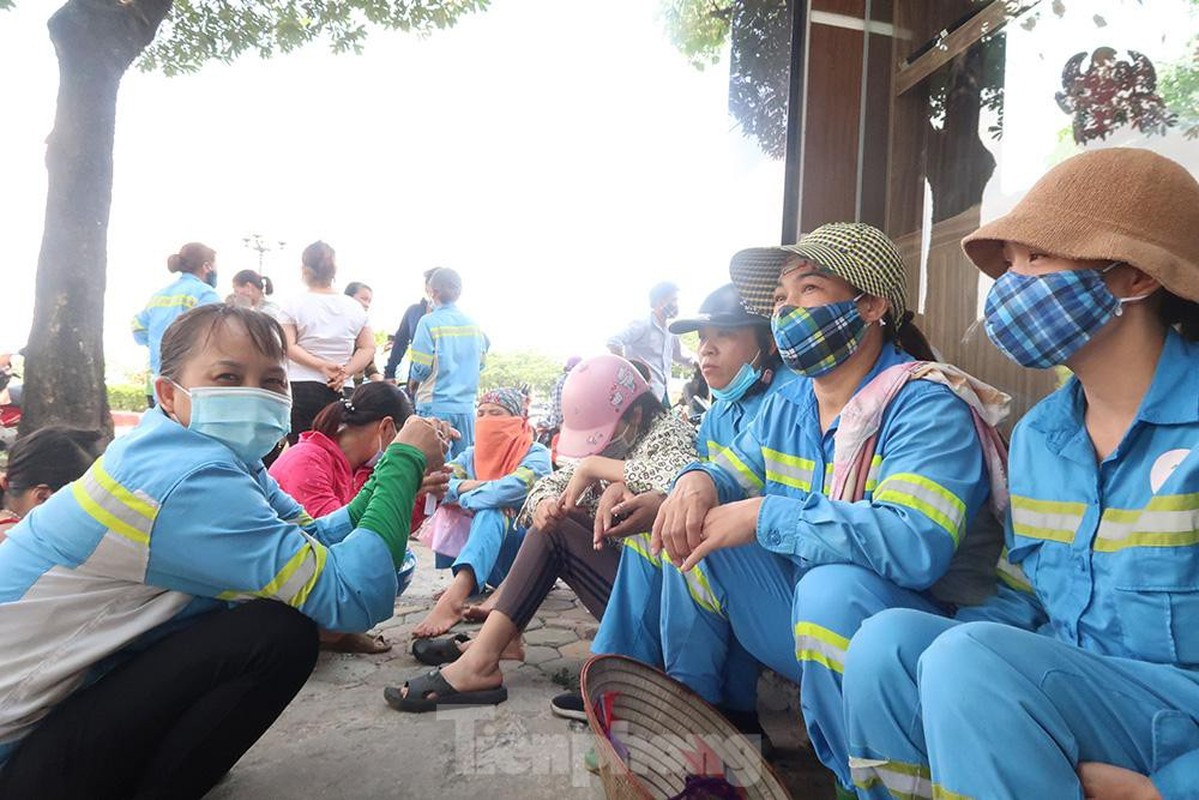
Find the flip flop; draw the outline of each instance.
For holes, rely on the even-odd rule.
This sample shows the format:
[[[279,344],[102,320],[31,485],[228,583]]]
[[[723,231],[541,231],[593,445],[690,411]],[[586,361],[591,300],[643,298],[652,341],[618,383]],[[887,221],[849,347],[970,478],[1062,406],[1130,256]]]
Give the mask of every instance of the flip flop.
[[[333,641],[321,642],[320,649],[332,652],[362,654],[377,654],[387,652],[392,649],[392,644],[386,640],[382,633],[372,636],[362,633],[344,634]]]
[[[462,654],[459,644],[469,642],[471,638],[464,634],[458,634],[452,637],[437,640],[423,639],[414,640],[411,647],[411,652],[417,661],[427,665],[436,667],[456,661]]]
[[[387,687],[384,691],[384,697],[389,706],[399,711],[414,713],[423,713],[436,710],[442,706],[480,706],[497,705],[505,701],[508,696],[507,688],[501,686],[494,689],[460,692],[450,685],[442,675],[440,669],[435,669],[406,681],[403,687]],[[401,691],[405,686],[409,690],[406,697]]]

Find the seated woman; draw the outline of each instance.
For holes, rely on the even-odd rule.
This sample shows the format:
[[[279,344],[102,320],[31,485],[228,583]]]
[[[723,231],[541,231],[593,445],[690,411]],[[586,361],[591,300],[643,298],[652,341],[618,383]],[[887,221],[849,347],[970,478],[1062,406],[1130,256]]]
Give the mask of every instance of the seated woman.
[[[461,620],[467,598],[483,590],[485,583],[497,587],[507,574],[525,535],[525,527],[517,524],[516,517],[534,482],[552,472],[548,448],[534,441],[533,429],[528,425],[525,394],[514,388],[499,388],[486,393],[478,399],[474,443],[451,461],[452,476],[443,503],[456,505],[472,514],[468,541],[452,565],[454,579],[425,619],[413,631],[413,638],[427,638],[443,634]]]
[[[668,672],[714,703],[722,696],[727,649],[733,636],[760,662],[798,683],[805,724],[817,755],[846,790],[851,784],[841,706],[841,672],[848,640],[864,619],[886,607],[911,607],[946,615],[957,605],[982,600],[993,583],[993,565],[1000,547],[999,529],[967,529],[989,495],[987,462],[978,431],[984,429],[960,389],[931,379],[953,369],[938,364],[917,372],[913,355],[933,362],[929,347],[907,316],[903,261],[896,247],[881,231],[861,223],[833,223],[819,227],[792,246],[741,251],[729,270],[747,304],[765,312],[773,304],[772,328],[784,363],[802,376],[765,400],[757,416],[713,462],[692,464],[676,482],[655,523],[653,553],[663,546],[678,569],[664,570],[663,647]]]
[[[376,462],[412,412],[411,403],[400,389],[391,384],[373,383],[358,388],[350,398],[331,402],[316,416],[312,430],[301,433],[298,442],[283,452],[267,470],[283,491],[298,502],[311,517],[318,518],[334,512],[350,502],[368,479]],[[379,653],[390,650],[391,646],[382,635],[371,636],[363,633],[333,633],[321,631],[321,648],[340,652]]]
[[[317,658],[317,628],[361,632],[392,615],[396,590],[396,567],[405,556],[410,508],[426,466],[438,467],[453,431],[443,424],[411,417],[377,464],[372,478],[348,506],[315,521],[268,476],[260,460],[287,431],[290,412],[284,332],[276,321],[262,313],[218,303],[195,308],[175,320],[163,335],[157,407],[146,413],[136,429],[114,442],[84,476],[51,498],[10,531],[0,550],[0,797],[201,797],[272,724],[305,682]]]
[[[716,461],[756,416],[765,398],[793,380],[796,374],[782,368],[767,316],[746,310],[734,285],[728,284],[706,298],[696,319],[677,319],[670,324],[670,333],[699,332],[698,375],[712,393],[711,405],[703,415],[695,444],[700,461]],[[650,552],[649,531],[666,495],[655,491],[632,497],[622,482],[615,482],[606,491],[619,503],[608,510],[603,500],[594,526],[597,544],[606,536],[625,536],[616,583],[592,646],[592,652],[622,654],[662,668],[661,626],[673,624],[671,619],[660,619],[663,569],[676,569]],[[717,704],[742,731],[757,734],[761,732],[756,723],[756,689],[758,665],[734,640],[723,671],[725,691]],[[566,692],[553,699],[554,713],[571,718],[586,720],[580,695]]]
[[[8,531],[36,507],[46,502],[53,493],[82,475],[103,450],[105,438],[100,431],[71,428],[57,425],[49,425],[18,439],[9,452],[6,472],[0,476],[0,541],[4,540]]]
[[[1071,381],[1030,410],[1014,431],[1011,449],[1011,504],[999,594],[985,605],[959,612],[957,622],[912,611],[888,611],[867,622],[851,642],[844,681],[851,761],[859,797],[1194,798],[1199,779],[1199,447],[1199,183],[1180,165],[1146,150],[1113,148],[1078,155],[1049,171],[1008,214],[964,238],[965,254],[994,281],[984,309],[987,335],[1009,358],[1026,367],[1068,366]]]
[[[385,691],[386,702],[402,711],[421,712],[435,710],[439,705],[496,704],[508,698],[499,664],[501,657],[519,656],[519,637],[559,577],[570,585],[585,606],[597,619],[603,615],[620,563],[619,547],[595,544],[595,518],[605,486],[622,480],[630,493],[665,492],[670,478],[695,457],[694,431],[688,424],[665,411],[633,364],[618,356],[607,354],[582,361],[570,374],[563,390],[564,419],[559,444],[561,454],[581,460],[541,479],[529,493],[516,524],[531,525],[495,606],[473,643],[444,643],[444,660],[455,662]]]

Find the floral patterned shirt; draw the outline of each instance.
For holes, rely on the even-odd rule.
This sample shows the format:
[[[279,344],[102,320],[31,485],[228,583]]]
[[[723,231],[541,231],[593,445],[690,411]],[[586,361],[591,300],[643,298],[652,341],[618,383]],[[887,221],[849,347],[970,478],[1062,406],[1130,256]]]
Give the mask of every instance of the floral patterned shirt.
[[[631,493],[639,494],[652,490],[666,492],[677,474],[686,466],[697,459],[695,444],[696,431],[689,423],[670,413],[663,413],[637,442],[624,460],[625,483]],[[534,511],[544,499],[560,497],[574,473],[574,465],[566,465],[538,481],[529,492],[518,519],[518,526],[531,527]],[[600,496],[607,485],[605,481],[585,492],[578,504],[594,517]]]

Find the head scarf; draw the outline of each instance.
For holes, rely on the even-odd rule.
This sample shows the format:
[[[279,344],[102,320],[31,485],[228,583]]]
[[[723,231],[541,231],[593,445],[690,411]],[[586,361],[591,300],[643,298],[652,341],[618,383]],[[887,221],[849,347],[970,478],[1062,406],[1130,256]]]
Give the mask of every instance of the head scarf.
[[[486,392],[478,400],[479,404],[492,404],[502,407],[515,417],[523,417],[527,415],[527,409],[528,399],[525,393],[514,387],[501,387]]]
[[[510,413],[510,417],[485,416],[476,419],[474,450],[474,477],[479,480],[496,480],[512,473],[518,468],[532,445],[534,437],[526,417],[528,399],[527,394],[514,387],[502,387],[485,392],[478,400],[479,404],[493,404],[501,407]]]

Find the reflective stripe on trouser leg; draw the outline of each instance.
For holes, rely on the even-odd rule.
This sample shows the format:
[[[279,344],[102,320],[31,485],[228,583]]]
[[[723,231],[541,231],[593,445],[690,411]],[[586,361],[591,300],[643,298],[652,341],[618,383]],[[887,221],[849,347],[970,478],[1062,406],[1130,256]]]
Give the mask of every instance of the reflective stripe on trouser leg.
[[[799,676],[790,629],[790,611],[795,582],[795,567],[790,561],[767,551],[754,542],[746,546],[716,551],[699,564],[704,583],[718,612],[702,606],[696,600],[685,576],[672,566],[664,567],[663,624],[663,642],[668,674],[685,683],[713,703],[724,703],[724,678],[727,668],[730,644],[734,636],[755,659],[793,681],[798,681]]]
[[[843,709],[848,745],[848,766],[859,797],[875,800],[931,797],[927,753],[921,722],[917,676],[920,656],[936,637],[958,623],[941,616],[908,609],[885,610],[865,621],[853,637],[845,660]]]
[[[475,585],[472,593],[478,593],[491,576],[496,566],[502,548],[509,523],[503,512],[496,509],[483,509],[476,512],[471,521],[469,537],[452,566],[455,577],[463,566],[468,567],[473,571]]]
[[[843,787],[852,786],[842,692],[842,678],[850,640],[865,620],[888,608],[911,608],[931,613],[940,613],[937,605],[917,592],[899,587],[869,569],[846,564],[816,566],[803,576],[795,589],[792,616],[796,658],[801,672],[800,695],[805,725],[816,754],[823,764],[836,774]]]
[[[661,622],[662,596],[662,560],[649,552],[649,534],[638,534],[624,539],[617,576],[605,611],[591,649],[593,653],[625,655],[656,667],[662,666]]]

